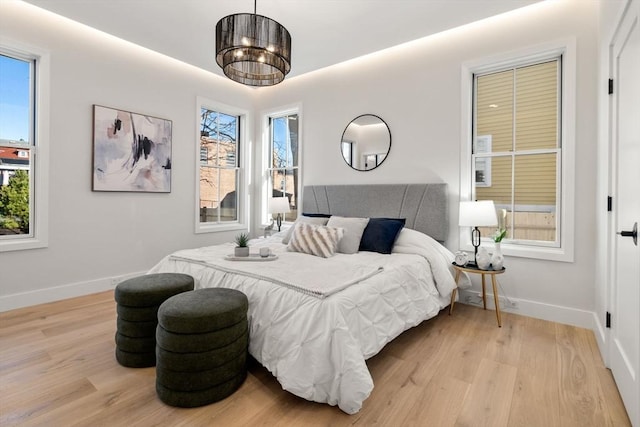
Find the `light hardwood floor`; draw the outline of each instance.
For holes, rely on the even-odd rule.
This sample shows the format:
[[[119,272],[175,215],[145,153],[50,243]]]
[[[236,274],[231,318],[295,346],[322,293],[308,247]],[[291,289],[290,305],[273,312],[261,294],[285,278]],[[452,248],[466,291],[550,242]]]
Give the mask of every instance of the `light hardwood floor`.
[[[155,395],[155,368],[135,369],[120,367],[114,358],[115,306],[112,291],[98,294],[0,313],[0,426],[246,426],[252,425],[304,426],[308,425],[413,426],[626,426],[630,425],[610,371],[604,367],[591,331],[507,313],[503,313],[503,328],[497,328],[494,312],[459,304],[451,317],[446,312],[402,334],[367,362],[376,386],[360,412],[350,416],[331,406],[306,401],[283,390],[271,374],[254,361],[250,364],[248,378],[238,391],[223,401],[193,409],[174,408],[163,404]]]

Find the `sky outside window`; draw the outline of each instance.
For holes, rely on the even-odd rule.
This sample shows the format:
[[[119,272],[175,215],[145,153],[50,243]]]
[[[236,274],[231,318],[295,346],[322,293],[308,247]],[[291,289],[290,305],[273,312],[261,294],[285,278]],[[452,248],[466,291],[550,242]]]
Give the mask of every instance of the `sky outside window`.
[[[22,60],[0,55],[0,140],[29,141],[29,107],[30,85],[30,63]]]

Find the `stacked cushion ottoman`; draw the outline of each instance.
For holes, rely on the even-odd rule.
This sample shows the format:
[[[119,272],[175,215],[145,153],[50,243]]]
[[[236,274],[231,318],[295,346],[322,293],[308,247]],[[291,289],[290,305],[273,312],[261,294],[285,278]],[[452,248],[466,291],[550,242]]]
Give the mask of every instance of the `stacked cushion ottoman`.
[[[194,279],[189,275],[177,273],[160,273],[141,276],[126,280],[117,285],[115,291],[115,299],[117,303],[117,317],[116,348],[115,352],[117,361],[123,366],[137,368],[148,367],[156,365],[155,349],[156,345],[155,337],[157,322],[157,313],[160,306],[164,301],[173,296],[194,289]]]
[[[219,401],[230,395],[241,386],[247,375],[248,326],[247,317],[248,301],[245,294],[237,290],[222,288],[207,288],[184,293],[171,297],[162,304],[158,312],[158,325],[156,335],[156,390],[159,397],[166,404],[179,407],[196,407]]]

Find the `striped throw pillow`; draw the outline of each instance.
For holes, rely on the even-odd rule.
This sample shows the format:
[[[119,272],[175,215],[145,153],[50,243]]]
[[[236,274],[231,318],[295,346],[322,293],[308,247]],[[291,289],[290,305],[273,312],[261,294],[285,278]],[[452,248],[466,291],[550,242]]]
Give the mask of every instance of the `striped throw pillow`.
[[[340,240],[344,234],[344,229],[305,223],[296,223],[290,240],[287,247],[287,251],[299,252],[327,258],[333,256],[337,249]]]

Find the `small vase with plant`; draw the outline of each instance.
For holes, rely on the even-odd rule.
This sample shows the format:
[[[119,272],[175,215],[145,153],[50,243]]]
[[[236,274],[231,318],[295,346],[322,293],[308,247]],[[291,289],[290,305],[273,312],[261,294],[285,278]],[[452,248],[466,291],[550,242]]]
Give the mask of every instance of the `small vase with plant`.
[[[491,257],[491,262],[493,270],[502,270],[504,265],[504,257],[501,251],[500,245],[502,240],[506,237],[507,232],[506,225],[506,209],[501,209],[498,218],[498,228],[496,232],[493,236],[493,239],[495,243],[495,250]]]
[[[249,257],[249,249],[248,245],[249,239],[249,235],[246,233],[241,233],[236,236],[235,240],[236,246],[234,249],[234,256],[239,257]]]

